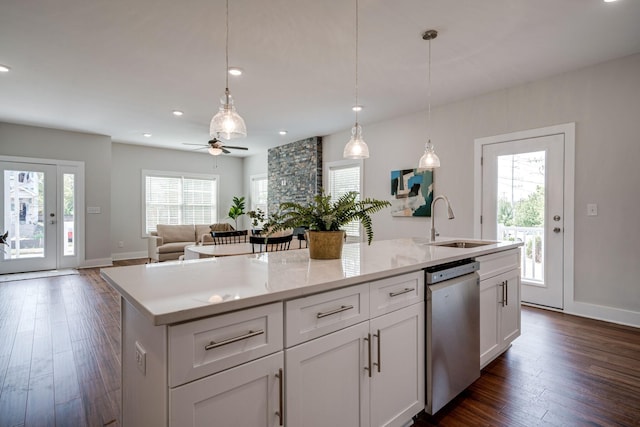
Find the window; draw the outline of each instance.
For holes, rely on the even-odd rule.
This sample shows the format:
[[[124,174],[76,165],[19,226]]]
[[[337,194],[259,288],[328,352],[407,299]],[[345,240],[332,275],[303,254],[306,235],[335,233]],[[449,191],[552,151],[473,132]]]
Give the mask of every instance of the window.
[[[259,175],[252,175],[250,178],[251,182],[250,193],[250,210],[255,210],[258,208],[262,210],[266,216],[268,213],[268,198],[267,200],[268,192],[268,180],[265,174]]]
[[[143,221],[145,233],[156,231],[156,224],[212,224],[217,222],[217,176],[185,174],[173,172],[143,171],[144,202],[143,215]]]
[[[362,181],[361,177],[362,161],[357,160],[355,161],[345,161],[331,162],[327,164],[325,176],[327,176],[328,184],[325,191],[330,194],[333,201],[348,192],[354,191],[362,194]],[[347,239],[351,241],[361,241],[360,225],[358,221],[354,221],[343,227],[347,234]]]

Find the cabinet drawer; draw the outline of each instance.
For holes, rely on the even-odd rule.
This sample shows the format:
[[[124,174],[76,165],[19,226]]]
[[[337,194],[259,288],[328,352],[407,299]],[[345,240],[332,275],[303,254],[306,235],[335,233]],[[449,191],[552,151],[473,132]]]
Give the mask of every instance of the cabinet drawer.
[[[286,318],[286,347],[290,347],[305,341],[327,334],[369,319],[369,284],[362,284],[293,300],[285,302]]]
[[[173,326],[169,327],[169,386],[173,387],[272,353],[283,350],[283,315],[282,302],[271,304]]]
[[[376,281],[370,283],[370,317],[373,318],[386,313],[420,302],[424,300],[424,271],[407,274],[393,277]]]
[[[498,275],[507,271],[515,269],[520,267],[520,249],[518,248],[483,256],[477,257],[475,259],[480,262],[480,268],[478,272],[481,280]]]

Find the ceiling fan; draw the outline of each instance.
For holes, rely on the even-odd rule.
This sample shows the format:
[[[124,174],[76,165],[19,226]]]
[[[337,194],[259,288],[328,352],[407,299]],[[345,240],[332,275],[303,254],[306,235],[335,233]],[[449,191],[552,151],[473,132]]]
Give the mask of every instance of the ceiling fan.
[[[202,144],[182,143],[185,145],[196,145],[202,147],[195,150],[207,148],[209,153],[214,156],[217,156],[221,154],[228,154],[231,152],[227,149],[248,150],[247,147],[234,146],[230,146],[226,145],[221,141],[216,138],[214,138],[208,141],[207,145]]]

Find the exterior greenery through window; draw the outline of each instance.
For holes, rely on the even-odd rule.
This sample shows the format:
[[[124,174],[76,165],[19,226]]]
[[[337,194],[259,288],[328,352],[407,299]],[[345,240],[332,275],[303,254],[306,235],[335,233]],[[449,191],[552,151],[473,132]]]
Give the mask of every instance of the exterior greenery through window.
[[[211,175],[196,175],[171,172],[143,171],[145,200],[143,212],[144,231],[148,233],[156,230],[157,224],[212,224],[217,222],[217,191],[218,177]]]

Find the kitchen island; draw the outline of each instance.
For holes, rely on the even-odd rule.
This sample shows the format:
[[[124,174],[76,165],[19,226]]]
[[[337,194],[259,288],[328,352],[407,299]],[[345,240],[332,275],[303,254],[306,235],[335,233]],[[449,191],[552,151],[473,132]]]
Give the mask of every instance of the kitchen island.
[[[331,425],[403,425],[424,407],[424,268],[468,258],[479,258],[512,252],[521,243],[501,242],[466,248],[437,246],[422,238],[376,241],[371,244],[345,244],[341,260],[310,260],[306,250],[293,251],[102,269],[102,277],[122,295],[122,422],[124,426],[210,425],[212,413],[216,418],[215,425],[311,425],[304,417],[321,420],[320,414],[332,413]],[[395,377],[423,379],[410,386],[407,394],[393,389],[394,380],[384,384],[385,373],[399,365]],[[404,332],[394,337],[385,331],[385,337],[393,337],[395,345],[387,350],[379,346],[385,322]],[[376,413],[395,395],[411,400],[407,405],[400,403],[389,410],[398,412],[392,416]],[[332,409],[326,407],[333,393],[343,402]],[[336,389],[331,389],[330,378],[345,380]],[[316,396],[309,396],[308,382],[316,383]],[[317,356],[330,347],[338,349],[324,358]],[[346,388],[353,402],[335,393]],[[392,301],[384,300],[390,293],[399,295]],[[381,354],[385,354],[385,369],[381,369]],[[394,365],[394,350],[400,362]],[[397,350],[404,343],[408,344],[402,351]]]

